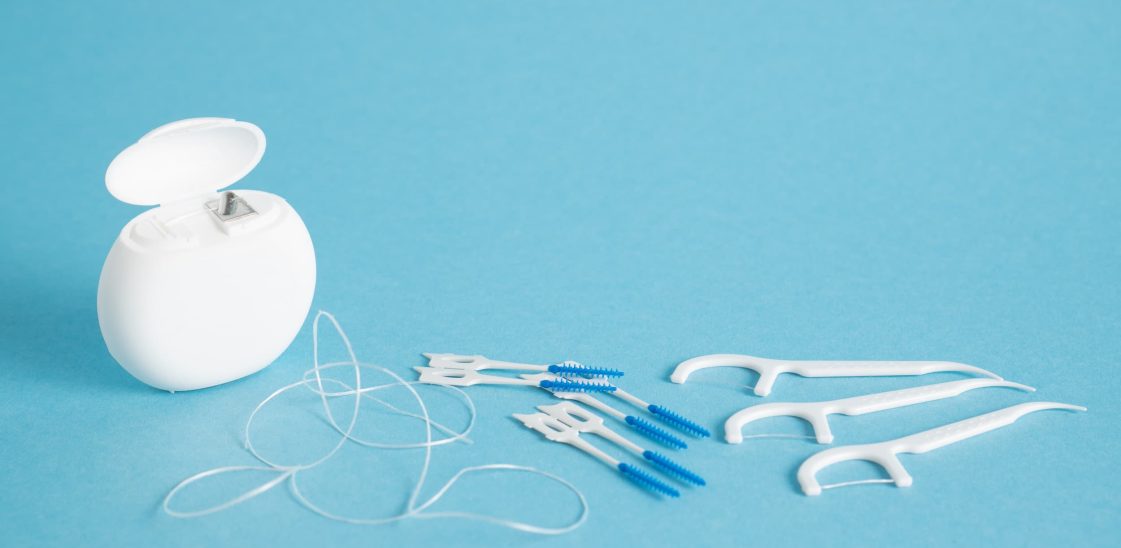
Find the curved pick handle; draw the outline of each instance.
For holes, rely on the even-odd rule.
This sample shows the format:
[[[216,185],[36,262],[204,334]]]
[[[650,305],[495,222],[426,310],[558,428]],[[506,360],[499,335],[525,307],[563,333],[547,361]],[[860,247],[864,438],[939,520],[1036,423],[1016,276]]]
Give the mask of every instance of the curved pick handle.
[[[738,444],[743,442],[742,429],[749,423],[766,418],[785,416],[798,418],[806,421],[812,426],[815,433],[816,441],[821,444],[827,444],[832,442],[833,438],[826,414],[819,402],[783,402],[750,406],[734,414],[725,421],[725,440],[731,444]]]
[[[1055,402],[1030,402],[1016,405],[968,419],[901,438],[878,443],[837,447],[822,451],[808,458],[798,469],[797,478],[805,494],[811,496],[821,494],[823,488],[816,479],[816,474],[826,467],[841,462],[855,460],[865,460],[881,465],[888,473],[895,484],[900,487],[908,487],[914,482],[897,458],[898,453],[920,454],[1012,424],[1022,416],[1038,411],[1055,409],[1075,411],[1086,411],[1085,407]]]
[[[809,496],[816,496],[821,494],[823,489],[815,476],[821,470],[836,463],[858,460],[862,460],[878,464],[884,469],[895,484],[900,487],[907,487],[913,484],[913,479],[903,466],[894,452],[882,444],[868,444],[837,447],[822,451],[808,458],[799,468],[797,472],[797,479],[804,493]]]
[[[806,377],[852,377],[875,376],[912,376],[940,372],[957,372],[995,379],[1003,379],[999,375],[978,367],[958,362],[936,361],[785,361],[786,371]]]
[[[690,359],[679,364],[671,375],[671,382],[682,384],[694,371],[716,367],[739,367],[755,371],[760,376],[753,389],[756,395],[762,397],[768,396],[778,376],[783,373],[792,373],[808,377],[912,376],[938,372],[959,372],[1001,380],[999,375],[971,365],[955,362],[933,361],[826,361],[780,360],[733,354],[714,354]]]
[[[1042,410],[1063,410],[1083,412],[1087,410],[1086,407],[1056,402],[1029,402],[1011,406],[995,411],[901,438],[890,443],[895,452],[900,452],[920,454],[1012,424],[1025,415]]]
[[[680,363],[674,370],[670,378],[671,382],[683,384],[691,374],[699,370],[718,367],[736,367],[754,370],[759,376],[754,389],[756,395],[765,396],[769,394],[775,380],[779,374],[786,371],[785,362],[747,355],[733,354],[714,354],[692,358]]]
[[[810,423],[814,430],[817,442],[821,444],[832,443],[833,437],[828,421],[828,414],[839,414],[855,416],[953,397],[970,390],[989,387],[1000,387],[1011,388],[1032,392],[1034,388],[1014,382],[985,378],[974,378],[935,384],[828,401],[812,402],[786,402],[755,405],[744,409],[731,416],[725,423],[725,437],[727,442],[735,444],[743,441],[742,428],[749,423],[767,417],[788,416],[802,419]]]
[[[989,378],[974,378],[927,385],[830,401],[820,403],[827,406],[829,413],[837,413],[854,416],[953,397],[974,389],[993,387],[998,388],[1010,388],[1034,393],[1035,388],[1014,382]]]

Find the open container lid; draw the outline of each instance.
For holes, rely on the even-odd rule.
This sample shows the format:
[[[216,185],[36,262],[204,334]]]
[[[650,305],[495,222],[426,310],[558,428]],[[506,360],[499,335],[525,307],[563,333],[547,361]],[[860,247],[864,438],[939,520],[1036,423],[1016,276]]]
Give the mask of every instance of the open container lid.
[[[255,168],[264,154],[266,143],[264,133],[252,123],[226,118],[193,118],[170,123],[155,129],[117,155],[108,168],[105,177],[107,189],[117,200],[136,205],[154,205],[170,203],[181,199],[217,191],[238,181]]]

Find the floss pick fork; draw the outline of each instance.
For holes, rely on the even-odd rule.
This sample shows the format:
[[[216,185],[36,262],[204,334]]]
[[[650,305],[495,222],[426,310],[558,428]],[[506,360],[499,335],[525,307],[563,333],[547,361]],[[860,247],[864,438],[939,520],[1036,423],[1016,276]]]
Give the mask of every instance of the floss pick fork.
[[[922,454],[1011,424],[1024,415],[1038,411],[1056,409],[1075,411],[1086,411],[1086,407],[1054,402],[1030,402],[1015,405],[947,425],[893,440],[869,444],[842,446],[824,450],[808,458],[797,471],[797,478],[804,493],[809,496],[821,495],[823,489],[865,483],[894,483],[899,487],[910,487],[914,480],[903,466],[897,455],[901,453]],[[864,480],[823,486],[816,480],[816,474],[830,465],[853,460],[864,460],[878,464],[888,473],[890,479]]]

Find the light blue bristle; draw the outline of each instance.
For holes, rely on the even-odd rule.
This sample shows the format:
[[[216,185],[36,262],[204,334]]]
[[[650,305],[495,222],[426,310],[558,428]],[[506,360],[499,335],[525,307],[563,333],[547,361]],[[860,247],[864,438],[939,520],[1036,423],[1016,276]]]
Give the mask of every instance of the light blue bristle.
[[[551,373],[562,376],[605,377],[621,377],[625,374],[621,371],[612,369],[588,366],[575,362],[568,361],[560,363],[549,365],[547,370]]]
[[[619,463],[618,468],[623,475],[635,484],[653,492],[676,498],[680,496],[680,493],[672,487],[658,480],[646,473],[626,463]]]
[[[711,434],[709,430],[698,424],[678,414],[658,405],[651,404],[648,408],[649,411],[664,422],[698,437],[709,437]]]
[[[687,449],[687,445],[685,441],[656,426],[641,418],[633,416],[626,416],[624,420],[630,426],[644,435],[663,444],[676,449]]]
[[[557,380],[544,380],[540,381],[539,386],[546,389],[562,392],[614,392],[617,388],[612,385],[604,383],[583,382],[579,381],[563,379]]]
[[[643,453],[644,458],[680,479],[700,486],[706,485],[706,481],[695,473],[672,461],[666,457],[653,451],[647,450]]]

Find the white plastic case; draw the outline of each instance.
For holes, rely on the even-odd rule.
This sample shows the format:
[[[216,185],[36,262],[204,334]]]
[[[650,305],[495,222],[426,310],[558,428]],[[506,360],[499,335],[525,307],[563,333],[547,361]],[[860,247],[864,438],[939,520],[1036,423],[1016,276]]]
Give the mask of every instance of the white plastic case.
[[[106,172],[106,185],[113,196],[129,204],[159,206],[139,214],[122,229],[103,266],[98,291],[98,318],[109,353],[132,375],[153,387],[173,391],[204,388],[239,379],[267,367],[290,345],[307,316],[314,292],[316,269],[311,237],[298,214],[284,199],[270,193],[248,190],[218,192],[248,174],[259,162],[265,150],[265,134],[252,123],[222,118],[195,118],[172,123],[155,129],[116,156]]]

